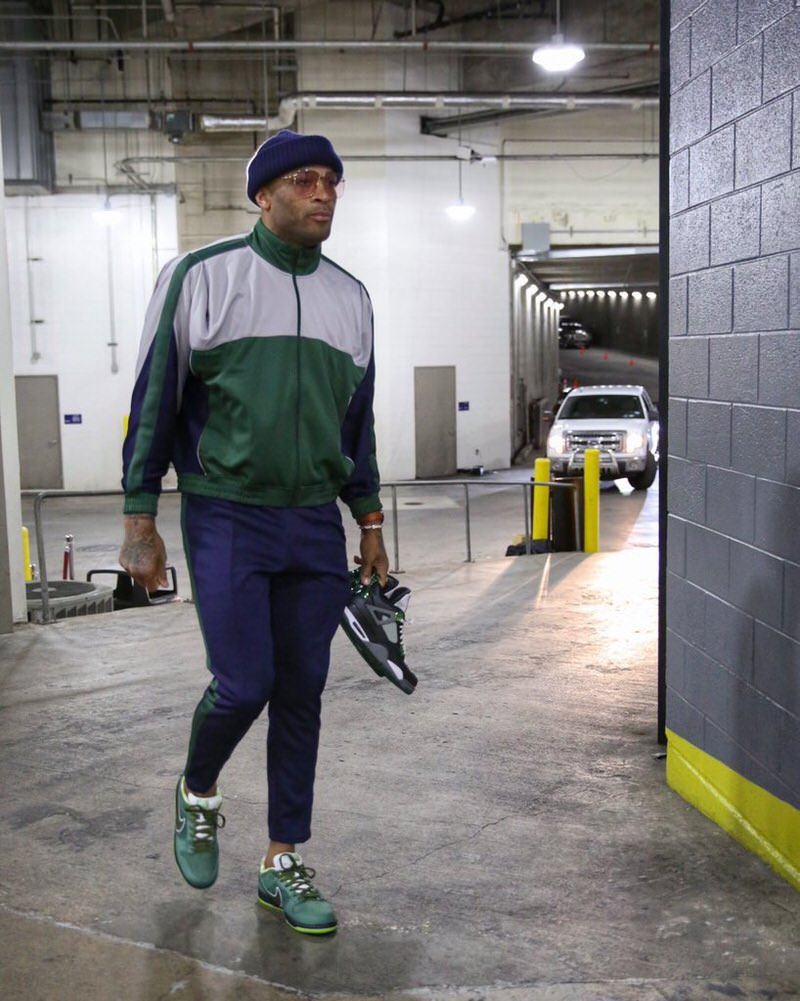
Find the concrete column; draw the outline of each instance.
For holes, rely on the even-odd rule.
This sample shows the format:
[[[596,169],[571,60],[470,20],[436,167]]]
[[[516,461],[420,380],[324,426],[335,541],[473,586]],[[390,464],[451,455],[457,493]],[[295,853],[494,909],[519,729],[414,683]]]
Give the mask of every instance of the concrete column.
[[[26,617],[26,601],[22,557],[20,481],[15,392],[9,297],[9,284],[5,216],[4,180],[2,165],[2,135],[0,131],[0,633],[10,632],[14,621],[23,621]]]

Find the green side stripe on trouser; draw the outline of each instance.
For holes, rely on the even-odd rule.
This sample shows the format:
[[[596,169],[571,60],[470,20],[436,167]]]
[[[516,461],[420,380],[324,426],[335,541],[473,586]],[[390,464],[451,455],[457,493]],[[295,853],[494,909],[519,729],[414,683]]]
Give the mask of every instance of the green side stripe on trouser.
[[[213,679],[207,688],[194,713],[184,774],[188,773],[200,731],[206,719],[216,704],[218,698],[217,691],[217,680]]]
[[[198,600],[198,592],[191,556],[186,527],[186,508],[188,503],[186,494],[181,494],[181,528],[184,552],[189,575],[194,605],[206,651],[206,667],[211,672],[211,664],[205,634],[202,617],[200,611]]]
[[[217,686],[217,679],[213,678],[195,709],[193,716],[189,745],[184,773],[188,772],[191,761],[196,745],[199,733],[206,719],[218,701]],[[197,601],[197,590],[188,542],[186,527],[186,512],[187,498],[183,494],[181,500],[181,526],[185,556],[192,589],[192,595],[206,649],[206,669],[211,670],[210,660],[203,630],[203,624]]]

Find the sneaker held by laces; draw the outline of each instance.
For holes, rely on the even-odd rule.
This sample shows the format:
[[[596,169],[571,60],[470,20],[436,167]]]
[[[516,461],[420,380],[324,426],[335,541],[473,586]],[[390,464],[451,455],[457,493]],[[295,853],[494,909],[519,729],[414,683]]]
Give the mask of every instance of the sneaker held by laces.
[[[200,889],[210,887],[217,879],[219,863],[219,849],[216,830],[225,826],[225,818],[219,811],[222,801],[222,796],[197,797],[186,788],[185,779],[181,775],[176,790],[176,814],[174,840],[174,853],[179,870],[186,881],[192,886]]]
[[[334,932],[337,927],[337,919],[334,910],[313,885],[315,870],[304,865],[301,856],[295,852],[283,852],[274,856],[271,866],[267,866],[265,859],[260,868],[258,883],[258,902],[266,908],[282,914],[287,923],[297,931],[305,934],[322,935]]]
[[[417,678],[406,664],[403,637],[406,610],[410,599],[410,589],[400,585],[397,579],[390,575],[382,588],[376,574],[367,585],[362,584],[359,569],[351,572],[351,598],[343,613],[341,624],[346,634],[359,652],[376,674],[387,679],[407,694],[412,694],[417,684]]]

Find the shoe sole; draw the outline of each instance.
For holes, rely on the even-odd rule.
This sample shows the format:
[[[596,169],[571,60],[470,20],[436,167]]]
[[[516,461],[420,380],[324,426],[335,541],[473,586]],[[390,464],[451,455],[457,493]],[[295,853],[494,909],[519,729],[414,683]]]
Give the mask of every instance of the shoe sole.
[[[288,917],[283,909],[271,903],[266,901],[259,895],[257,899],[258,903],[266,909],[278,915],[282,916],[287,925],[299,933],[313,935],[323,935],[330,934],[336,931],[338,927],[338,923],[334,923],[333,925],[316,928],[298,925],[292,922]]]
[[[369,641],[364,632],[363,628],[349,608],[345,608],[342,626],[346,634],[354,644],[375,673],[391,682],[406,694],[413,694],[416,684],[411,682],[404,673],[402,668],[391,661],[384,646]]]

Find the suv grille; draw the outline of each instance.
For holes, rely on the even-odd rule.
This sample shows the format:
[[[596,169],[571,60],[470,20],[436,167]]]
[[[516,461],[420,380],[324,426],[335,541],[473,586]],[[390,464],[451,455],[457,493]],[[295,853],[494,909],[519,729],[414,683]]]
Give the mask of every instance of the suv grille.
[[[623,440],[624,436],[622,432],[610,431],[596,432],[588,431],[570,432],[569,440],[570,448],[575,449],[597,448],[602,451],[619,452],[623,451]]]

